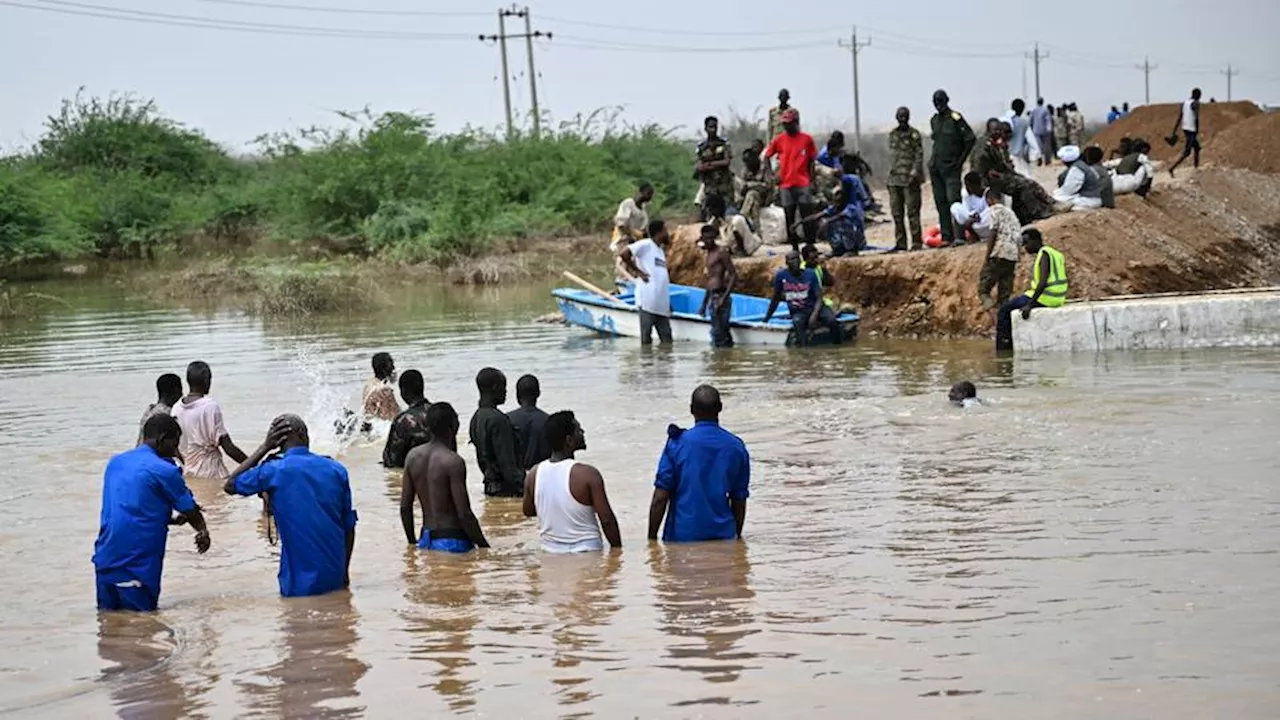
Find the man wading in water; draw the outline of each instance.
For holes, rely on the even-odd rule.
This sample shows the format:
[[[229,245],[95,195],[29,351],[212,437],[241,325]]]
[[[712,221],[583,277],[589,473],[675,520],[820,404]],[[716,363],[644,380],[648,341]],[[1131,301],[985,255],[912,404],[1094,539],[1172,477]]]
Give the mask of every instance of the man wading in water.
[[[714,226],[706,225],[702,227],[698,244],[706,253],[705,261],[707,277],[703,303],[698,315],[705,315],[711,309],[712,338],[713,346],[720,348],[733,347],[734,343],[731,332],[732,291],[737,278],[737,274],[729,249],[718,246],[716,241],[718,233]]]
[[[471,419],[469,428],[470,442],[475,446],[478,465],[484,477],[484,493],[489,496],[506,497],[522,497],[524,473],[519,466],[514,428],[507,416],[497,409],[507,399],[507,381],[503,373],[493,368],[485,367],[476,375],[476,384],[480,396],[478,409]]]
[[[237,463],[243,462],[247,456],[231,439],[225,426],[219,404],[208,395],[211,389],[212,375],[209,365],[202,361],[195,361],[188,366],[186,375],[190,393],[173,407],[173,414],[182,430],[180,454],[184,461],[187,477],[221,479],[227,477],[227,470],[221,456],[223,452]]]
[[[476,547],[488,548],[489,544],[471,507],[466,486],[466,464],[457,452],[458,416],[450,404],[441,402],[430,406],[427,415],[432,441],[413,449],[409,454],[403,479],[400,507],[403,528],[408,542],[422,549],[458,553],[468,552]],[[423,513],[423,527],[420,534],[415,533],[413,504],[416,497]]]

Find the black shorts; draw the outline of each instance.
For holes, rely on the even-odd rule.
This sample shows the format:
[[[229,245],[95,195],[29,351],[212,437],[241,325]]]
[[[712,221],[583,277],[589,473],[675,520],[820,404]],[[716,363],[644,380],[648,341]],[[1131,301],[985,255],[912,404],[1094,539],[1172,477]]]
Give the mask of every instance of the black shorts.
[[[1189,149],[1201,150],[1201,146],[1198,139],[1198,131],[1184,130],[1186,146]]]

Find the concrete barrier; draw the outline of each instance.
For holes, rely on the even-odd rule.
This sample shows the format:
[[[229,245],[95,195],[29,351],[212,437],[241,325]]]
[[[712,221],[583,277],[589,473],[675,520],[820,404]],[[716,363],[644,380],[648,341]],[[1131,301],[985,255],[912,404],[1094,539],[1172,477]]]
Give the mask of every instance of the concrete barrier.
[[[1280,288],[1268,288],[1211,292],[1207,293],[1136,296],[1070,303],[1058,309],[1037,308],[1027,322],[1018,313],[1013,316],[1014,347],[1016,352],[1093,352],[1105,350],[1182,349],[1217,347],[1259,347],[1280,346]]]

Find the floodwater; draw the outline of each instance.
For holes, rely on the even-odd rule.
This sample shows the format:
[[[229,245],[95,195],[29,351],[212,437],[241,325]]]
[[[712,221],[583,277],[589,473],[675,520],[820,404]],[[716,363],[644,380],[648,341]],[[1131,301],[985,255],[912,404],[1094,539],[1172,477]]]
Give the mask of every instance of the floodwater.
[[[552,309],[543,288],[420,296],[392,314],[289,324],[147,307],[88,281],[69,288],[73,307],[3,330],[0,351],[0,551],[7,577],[0,612],[0,710],[19,717],[551,717],[1272,718],[1280,716],[1280,456],[1280,352],[1232,351],[994,360],[987,343],[892,343],[868,339],[844,349],[715,352],[699,346],[644,352],[631,341],[603,341],[529,320]],[[110,455],[131,446],[156,375],[207,359],[231,434],[245,448],[257,444],[274,414],[294,410],[311,419],[319,447],[349,466],[360,520],[350,593],[287,601],[276,594],[276,549],[266,544],[257,501],[226,498],[211,484],[193,487],[212,526],[213,550],[198,557],[185,527],[171,534],[161,611],[151,616],[97,615],[90,557],[97,528],[102,470]],[[452,401],[466,420],[474,404],[473,373],[484,365],[542,377],[545,408],[577,410],[591,447],[579,458],[603,470],[626,543],[622,553],[569,558],[540,555],[535,529],[512,500],[484,500],[468,447],[474,503],[494,548],[467,557],[427,556],[405,546],[397,511],[398,479],[381,471],[375,442],[339,447],[323,430],[342,403],[354,403],[372,351],[392,351],[400,367],[425,371],[430,399]],[[725,392],[724,425],[746,438],[754,463],[745,542],[665,547],[644,542],[652,473],[668,422],[686,422],[689,391],[706,380]],[[989,404],[963,412],[944,402],[948,384],[964,376],[976,381]]]

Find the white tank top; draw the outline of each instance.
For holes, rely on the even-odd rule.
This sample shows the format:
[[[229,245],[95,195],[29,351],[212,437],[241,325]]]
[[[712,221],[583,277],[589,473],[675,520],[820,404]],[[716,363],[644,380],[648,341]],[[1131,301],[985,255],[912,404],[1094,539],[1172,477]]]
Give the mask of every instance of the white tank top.
[[[1188,99],[1183,103],[1182,116],[1182,129],[1185,131],[1198,132],[1198,124],[1196,115],[1193,108],[1193,99]]]
[[[572,495],[570,489],[570,473],[577,461],[569,459],[558,462],[544,461],[536,467],[534,501],[536,506],[541,544],[544,550],[551,553],[569,553],[601,550],[603,546],[594,508],[580,503]]]

